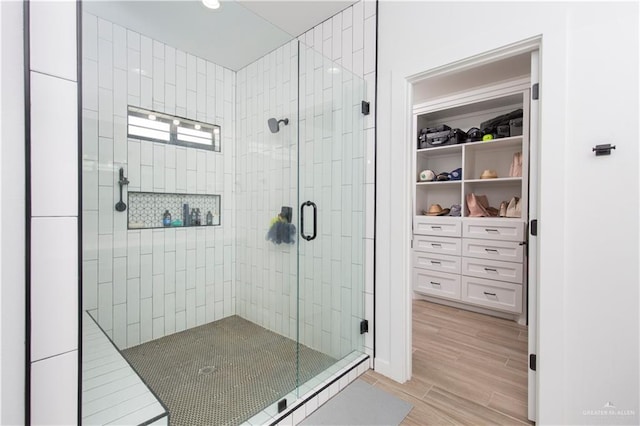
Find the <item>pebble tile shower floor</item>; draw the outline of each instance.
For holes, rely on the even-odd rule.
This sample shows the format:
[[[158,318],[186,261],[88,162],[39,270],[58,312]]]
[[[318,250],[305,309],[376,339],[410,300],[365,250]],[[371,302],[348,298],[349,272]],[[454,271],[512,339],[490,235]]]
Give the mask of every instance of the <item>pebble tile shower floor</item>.
[[[177,426],[212,425],[235,425],[240,424],[295,388],[296,384],[296,342],[236,316],[232,316],[215,322],[177,333],[121,351],[138,373],[169,409],[171,425]],[[299,367],[300,383],[309,380],[337,361],[332,358],[300,344],[300,363]]]

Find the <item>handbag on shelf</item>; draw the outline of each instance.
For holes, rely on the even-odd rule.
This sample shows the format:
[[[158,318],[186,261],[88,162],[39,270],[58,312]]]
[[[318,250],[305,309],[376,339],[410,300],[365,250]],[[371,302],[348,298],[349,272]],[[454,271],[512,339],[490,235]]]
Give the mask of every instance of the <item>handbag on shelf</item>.
[[[519,198],[514,196],[509,202],[507,206],[506,213],[506,217],[519,218],[521,217],[521,209],[522,211],[521,201]]]
[[[512,177],[522,177],[522,152],[518,152],[514,153],[512,162],[510,167],[509,176]]]
[[[508,204],[506,201],[502,201],[500,205],[499,212],[499,216],[502,217],[506,217],[507,213],[507,208]]]

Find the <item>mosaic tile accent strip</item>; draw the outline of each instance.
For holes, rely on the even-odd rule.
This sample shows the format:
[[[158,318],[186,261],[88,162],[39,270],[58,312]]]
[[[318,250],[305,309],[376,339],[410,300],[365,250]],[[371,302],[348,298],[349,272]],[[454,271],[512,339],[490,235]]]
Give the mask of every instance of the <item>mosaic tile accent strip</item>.
[[[210,226],[217,226],[221,224],[220,212],[221,208],[221,195],[215,195],[177,194],[157,193],[128,192],[128,229],[163,228],[163,218],[166,211],[171,215],[172,227],[184,227],[183,208],[184,204],[188,204],[189,212],[195,209],[199,209],[201,221],[201,225],[189,225],[193,226],[207,226],[207,216],[210,211],[213,219]],[[180,220],[180,225],[175,221]]]

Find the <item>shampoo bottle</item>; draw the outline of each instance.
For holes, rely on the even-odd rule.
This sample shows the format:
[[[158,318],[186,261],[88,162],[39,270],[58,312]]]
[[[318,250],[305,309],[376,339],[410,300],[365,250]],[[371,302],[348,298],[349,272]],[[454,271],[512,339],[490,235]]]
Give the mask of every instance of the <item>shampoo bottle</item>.
[[[165,213],[164,213],[162,222],[165,227],[171,226],[171,215],[168,210],[165,210]]]

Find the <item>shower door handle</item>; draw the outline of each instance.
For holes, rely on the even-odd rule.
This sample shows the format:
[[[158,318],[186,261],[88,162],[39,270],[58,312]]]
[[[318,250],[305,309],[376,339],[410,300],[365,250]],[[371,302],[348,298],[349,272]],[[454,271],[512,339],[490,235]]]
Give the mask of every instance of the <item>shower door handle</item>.
[[[301,235],[305,240],[310,241],[316,238],[317,234],[317,208],[316,204],[311,201],[307,201],[301,204],[300,217],[301,222],[300,227],[300,231]],[[304,230],[304,216],[305,218],[304,209],[306,206],[311,206],[313,209],[313,233],[311,236],[305,235]]]

